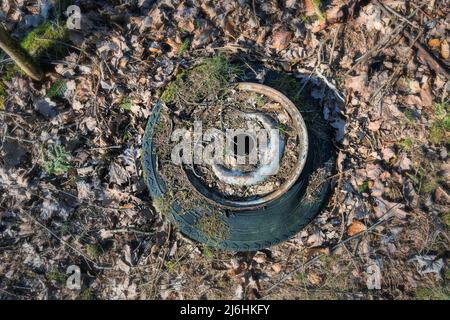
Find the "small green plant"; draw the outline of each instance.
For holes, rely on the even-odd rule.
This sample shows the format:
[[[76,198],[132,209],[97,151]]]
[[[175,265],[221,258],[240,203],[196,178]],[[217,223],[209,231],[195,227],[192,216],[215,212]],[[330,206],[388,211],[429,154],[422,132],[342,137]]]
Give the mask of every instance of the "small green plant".
[[[214,98],[221,92],[225,90],[234,79],[243,72],[238,66],[231,63],[223,55],[218,55],[214,57],[202,59],[199,64],[190,70],[186,70],[179,74],[174,81],[167,86],[160,98],[161,102],[168,104],[176,101],[178,97],[181,97],[183,102],[188,102],[193,103]]]
[[[65,173],[72,167],[70,163],[71,155],[63,146],[59,145],[51,145],[45,152],[41,150],[41,160],[43,168],[46,173],[50,175],[56,174],[57,175]]]
[[[49,281],[53,281],[61,284],[66,282],[67,278],[67,275],[64,273],[58,270],[53,270],[48,272],[47,272],[46,276]]]
[[[450,116],[448,110],[448,104],[449,103],[445,102],[435,104],[435,116],[436,120],[433,123],[430,129],[429,134],[429,140],[432,144],[436,145],[449,144],[450,140],[448,136],[450,129]]]
[[[303,283],[307,281],[307,274],[304,272],[300,272],[296,274],[295,279],[298,281]]]
[[[53,23],[49,21],[45,21],[40,25],[26,35],[24,39],[21,42],[21,46],[33,57],[38,57],[49,49],[54,48],[58,51],[62,50],[61,45],[57,46],[58,41],[62,41],[66,36],[67,29],[64,24]]]
[[[122,109],[127,110],[125,111],[130,111],[132,109],[133,105],[129,97],[125,97],[120,105]]]
[[[442,102],[440,103],[436,103],[435,106],[435,116],[439,119],[443,119],[447,116],[448,108],[448,103],[446,102]]]
[[[67,88],[67,86],[66,81],[62,79],[58,79],[49,89],[49,90],[46,95],[46,97],[51,99],[52,98],[57,96],[58,97],[62,97]]]
[[[185,38],[182,43],[182,44],[179,49],[178,55],[181,56],[189,49],[191,41],[190,38]]]
[[[279,124],[281,125],[277,125],[277,129],[282,133],[287,135],[290,132],[289,127],[288,129],[285,125]]]
[[[59,235],[62,236],[63,236],[70,233],[70,221],[68,220],[66,221],[60,226],[59,231]]]
[[[414,123],[415,119],[414,111],[410,109],[407,109],[404,113],[408,123],[410,124]]]
[[[426,165],[432,168],[425,169],[425,166],[420,166],[415,169],[413,174],[407,174],[412,181],[415,189],[418,193],[422,195],[426,195],[434,191],[442,181],[442,178],[437,177],[432,173],[436,171],[431,163]]]
[[[212,248],[208,246],[203,246],[203,253],[204,257],[208,260],[210,260],[214,259],[214,253]]]
[[[4,71],[3,72],[2,71],[3,75],[1,79],[3,83],[4,82],[11,81],[13,77],[17,72],[21,72],[21,70],[18,66],[14,64],[11,64],[6,66]]]
[[[436,145],[440,145],[445,143],[449,143],[448,139],[446,137],[447,134],[450,129],[445,124],[443,121],[435,121],[432,125],[429,132],[429,140],[432,144]]]
[[[368,191],[369,187],[369,181],[367,178],[362,184],[358,186],[358,190],[360,193],[364,193]]]
[[[124,142],[128,141],[131,137],[130,133],[127,131],[125,131],[122,138]]]
[[[266,97],[264,95],[256,94],[255,95],[255,99],[256,105],[257,107],[261,107],[265,105],[267,101]]]
[[[91,288],[87,288],[81,292],[79,296],[79,300],[93,300],[94,298],[94,293],[92,289]]]
[[[196,29],[200,29],[203,25],[203,21],[200,19],[195,19],[194,24],[195,22]]]
[[[5,85],[4,86],[3,82],[0,82],[0,96],[5,96],[3,97],[7,96],[7,93]]]
[[[182,72],[178,75],[177,75],[176,79],[169,84],[167,86],[162,94],[160,98],[161,102],[165,104],[168,104],[174,101],[180,88],[180,86],[182,82],[182,78],[184,74],[184,72]]]
[[[196,227],[206,236],[208,240],[212,241],[223,240],[228,236],[229,232],[229,227],[223,219],[222,214],[217,212],[212,212],[214,213],[206,214],[206,213],[198,219],[196,223]]]
[[[311,3],[313,7],[314,11],[315,12],[309,12],[300,16],[300,21],[303,23],[310,23],[316,21],[314,20],[318,20],[322,21],[326,19],[322,11],[322,5],[321,0],[311,0]]]
[[[103,250],[100,245],[96,244],[90,244],[86,245],[86,251],[90,257],[94,259],[98,259],[103,253]]]
[[[417,300],[450,300],[450,293],[448,288],[439,286],[435,286],[437,287],[425,287],[417,288],[416,293],[415,292]]]
[[[269,82],[269,85],[273,87],[281,92],[287,96],[293,103],[299,107],[301,107],[305,99],[305,95],[302,90],[302,86],[298,80],[293,76],[285,74]]]
[[[169,215],[171,211],[174,200],[175,202],[174,196],[172,191],[167,191],[163,196],[156,198],[153,199],[153,204],[157,211],[158,211],[163,215]]]
[[[166,265],[167,271],[169,271],[170,273],[175,272],[179,265],[179,262],[178,261],[170,260],[165,262],[165,267]]]
[[[312,0],[313,5],[315,10],[315,12],[317,16],[320,20],[324,20],[325,18],[325,17],[322,12],[321,7],[322,5],[321,0]]]
[[[3,110],[4,108],[4,102],[5,98],[7,95],[6,89],[2,81],[0,81],[0,110]]]
[[[445,212],[445,213],[441,215],[441,219],[443,222],[447,227],[448,228],[450,228],[450,211],[449,211]],[[448,269],[447,271],[449,271]]]
[[[404,139],[398,143],[398,146],[402,149],[406,151],[411,151],[413,146],[413,142],[411,138],[406,138]]]

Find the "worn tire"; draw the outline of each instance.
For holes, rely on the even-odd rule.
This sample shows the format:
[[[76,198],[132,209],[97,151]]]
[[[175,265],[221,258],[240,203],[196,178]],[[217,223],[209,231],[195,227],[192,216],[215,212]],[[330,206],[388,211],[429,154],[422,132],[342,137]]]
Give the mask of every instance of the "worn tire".
[[[266,248],[286,240],[293,236],[313,220],[321,208],[328,196],[331,184],[329,177],[333,174],[335,165],[335,154],[332,139],[332,135],[328,128],[325,126],[319,130],[309,130],[309,151],[307,161],[300,177],[290,190],[280,197],[270,202],[262,209],[238,212],[231,212],[225,215],[221,215],[221,219],[228,225],[229,231],[223,239],[210,239],[196,227],[196,223],[201,215],[196,209],[184,213],[180,204],[175,201],[170,207],[168,217],[179,229],[187,237],[216,248],[237,251],[252,251]],[[164,182],[157,172],[156,157],[153,140],[154,129],[158,121],[161,105],[157,104],[150,115],[145,132],[143,144],[143,164],[145,180],[152,198],[161,198],[167,190]],[[315,177],[322,181],[318,183],[314,178]]]

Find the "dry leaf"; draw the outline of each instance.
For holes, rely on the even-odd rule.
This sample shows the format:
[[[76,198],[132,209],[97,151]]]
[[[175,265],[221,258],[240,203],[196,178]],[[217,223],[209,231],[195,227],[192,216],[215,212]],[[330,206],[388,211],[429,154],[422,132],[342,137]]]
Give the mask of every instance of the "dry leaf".
[[[370,130],[374,132],[378,131],[380,129],[381,125],[381,121],[373,121],[369,123],[368,128]]]
[[[437,39],[433,38],[435,39],[431,39],[428,41],[428,45],[432,48],[435,49],[433,48],[437,48],[439,47],[441,43],[439,39]]]
[[[411,80],[409,83],[409,88],[412,94],[413,92],[414,94],[419,92],[420,90],[420,85],[418,81],[416,80]]]
[[[420,94],[421,102],[422,102],[422,106],[427,107],[429,107],[433,105],[433,99],[428,83],[424,83],[422,87],[419,94]]]
[[[272,43],[272,47],[276,49],[278,51],[280,51],[286,48],[289,44],[289,43],[293,36],[292,32],[288,31],[278,31],[274,33]]]
[[[316,13],[316,9],[314,5],[313,0],[304,0],[304,4],[306,12],[305,13],[306,16],[314,16]]]
[[[180,49],[182,45],[182,43],[177,41],[178,39],[173,40],[175,39],[168,38],[166,41],[166,44],[170,46],[172,50],[175,54],[178,54]]]
[[[352,224],[348,227],[347,232],[347,233],[349,236],[353,236],[367,230],[367,228],[364,223],[361,222],[357,220],[356,220],[352,222]]]
[[[307,277],[309,282],[313,285],[318,285],[321,281],[321,277],[317,274],[314,272],[310,272]]]
[[[257,253],[253,258],[253,260],[257,263],[261,264],[266,262],[266,255],[263,253]]]
[[[382,149],[382,152],[383,160],[388,161],[395,156],[395,152],[390,148],[386,147]]]
[[[318,246],[316,247],[312,247],[307,249],[307,255],[309,256],[317,253],[318,254],[322,254],[329,255],[330,253],[330,249],[328,247]]]
[[[441,55],[444,59],[448,59],[449,57],[449,46],[448,42],[444,40],[441,44],[441,49],[440,51]]]
[[[350,89],[353,89],[354,92],[364,92],[366,89],[367,73],[362,72],[360,75],[346,78],[345,81],[345,86]]]
[[[272,268],[272,269],[275,273],[279,273],[280,272],[282,268],[280,263],[277,263],[273,264],[271,268]]]

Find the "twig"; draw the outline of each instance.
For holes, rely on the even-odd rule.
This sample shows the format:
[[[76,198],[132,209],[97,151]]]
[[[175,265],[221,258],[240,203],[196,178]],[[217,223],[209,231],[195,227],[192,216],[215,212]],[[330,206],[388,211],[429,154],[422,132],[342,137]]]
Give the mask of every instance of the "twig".
[[[7,139],[15,140],[24,142],[32,144],[36,144],[36,141],[29,140],[17,137],[15,137],[7,135],[2,136]]]
[[[389,15],[393,15],[413,27],[418,29],[422,29],[414,22],[412,22],[407,18],[403,16],[388,6],[381,4],[378,0],[374,0],[375,3],[379,6],[381,10]],[[415,7],[419,10],[421,10],[421,8],[419,7]]]
[[[338,25],[338,26],[335,33],[332,45],[331,52],[329,57],[329,61],[328,64],[331,65],[333,61],[333,55],[335,50],[335,46],[337,41],[337,38],[340,32],[341,26],[342,25]]]
[[[0,48],[7,53],[12,60],[19,66],[24,73],[34,80],[40,81],[43,77],[43,72],[28,53],[13,39],[11,37],[2,25],[0,23]]]
[[[153,235],[156,233],[154,232],[146,232],[129,228],[122,228],[120,229],[106,230],[106,232],[115,233],[133,233],[148,236]]]
[[[315,73],[328,87],[328,88],[332,90],[339,99],[340,100],[343,102],[345,102],[345,100],[339,92],[335,85],[328,81],[328,79],[317,69],[316,68]]]

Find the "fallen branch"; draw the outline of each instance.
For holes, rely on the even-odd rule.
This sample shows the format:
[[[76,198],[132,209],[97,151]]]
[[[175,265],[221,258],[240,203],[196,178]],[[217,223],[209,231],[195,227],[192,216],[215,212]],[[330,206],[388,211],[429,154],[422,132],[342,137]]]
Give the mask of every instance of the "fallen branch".
[[[41,69],[36,64],[31,56],[13,39],[11,37],[2,25],[0,25],[0,47],[5,53],[9,55],[12,60],[17,64],[24,73],[34,80],[38,81],[43,78],[43,73]]]

